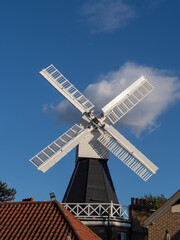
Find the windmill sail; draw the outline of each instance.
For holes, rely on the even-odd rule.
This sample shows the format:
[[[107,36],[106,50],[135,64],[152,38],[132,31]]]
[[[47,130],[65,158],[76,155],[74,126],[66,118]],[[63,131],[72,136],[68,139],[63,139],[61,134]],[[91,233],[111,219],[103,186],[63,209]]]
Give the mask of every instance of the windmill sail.
[[[94,106],[88,99],[71,84],[53,65],[51,65],[45,69],[43,69],[40,73],[43,77],[57,89],[62,95],[74,105],[77,109],[83,113],[85,112],[89,112]]]
[[[89,135],[89,128],[86,129],[85,128],[76,124],[61,136],[36,155],[31,159],[30,158],[30,162],[34,164],[37,168],[37,169],[43,171],[41,172],[45,172],[57,162],[62,158],[75,147],[79,144],[79,142]]]
[[[154,174],[155,174],[158,169],[150,160],[146,157],[136,148],[125,138],[117,131],[111,126],[108,126],[104,129],[108,132],[103,134],[97,139],[106,147],[116,156],[133,171],[140,177],[145,181],[146,181]]]
[[[113,127],[109,125],[109,121],[114,124],[120,119],[138,103],[153,90],[154,87],[150,84],[146,78],[142,76],[109,103],[102,108],[103,114],[95,116],[94,111],[90,111],[94,106],[91,102],[70,83],[52,64],[39,73],[83,114],[82,122],[81,125],[75,125],[65,133],[31,159],[30,161],[36,166],[38,170],[45,172],[69,152],[79,144],[78,153],[79,158],[108,159],[108,149],[145,181],[146,181],[159,169],[147,158],[117,131]]]
[[[107,118],[109,120],[114,124],[115,123],[119,120],[128,112],[138,103],[154,89],[154,88],[147,80],[144,76],[142,76],[132,84],[124,91],[115,98],[105,106],[102,109],[102,110],[104,114]]]

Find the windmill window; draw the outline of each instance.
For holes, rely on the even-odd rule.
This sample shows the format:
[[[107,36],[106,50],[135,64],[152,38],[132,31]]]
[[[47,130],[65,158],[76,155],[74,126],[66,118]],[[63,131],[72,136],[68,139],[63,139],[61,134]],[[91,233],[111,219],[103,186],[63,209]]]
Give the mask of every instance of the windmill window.
[[[118,232],[118,240],[127,240],[127,233],[125,232]]]

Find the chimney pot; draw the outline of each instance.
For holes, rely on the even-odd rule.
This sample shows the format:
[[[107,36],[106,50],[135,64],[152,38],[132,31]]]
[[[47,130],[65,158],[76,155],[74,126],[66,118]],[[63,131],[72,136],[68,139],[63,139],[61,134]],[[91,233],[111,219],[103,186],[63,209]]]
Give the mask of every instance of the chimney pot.
[[[135,198],[131,198],[131,205],[134,205],[135,203]]]
[[[140,199],[139,203],[142,207],[143,203],[143,199]]]
[[[146,199],[143,199],[143,206],[147,206],[147,204]]]
[[[136,198],[136,205],[139,205],[139,198]]]

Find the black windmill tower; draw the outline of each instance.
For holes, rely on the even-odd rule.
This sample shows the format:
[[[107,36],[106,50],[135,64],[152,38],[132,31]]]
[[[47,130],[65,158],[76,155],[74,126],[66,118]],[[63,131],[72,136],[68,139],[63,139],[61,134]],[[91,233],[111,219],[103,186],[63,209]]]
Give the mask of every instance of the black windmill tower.
[[[109,154],[107,149],[102,146],[98,143],[96,139],[99,131],[95,130],[91,134],[78,145],[76,151],[76,162],[74,171],[63,199],[63,203],[93,203],[91,202],[100,203],[110,203],[112,200],[114,203],[118,203],[118,201],[109,170],[107,163]],[[95,145],[101,147],[101,155],[95,151]]]
[[[118,201],[108,167],[107,163],[110,151],[116,156],[125,164],[145,181],[146,181],[154,174],[155,174],[158,168],[137,149],[110,124],[114,124],[119,120],[148,94],[153,90],[153,87],[146,78],[142,76],[104,107],[102,109],[102,113],[97,113],[93,110],[94,105],[67,80],[53,65],[51,65],[39,73],[52,85],[69,101],[83,114],[81,124],[76,124],[61,136],[35,156],[30,160],[37,168],[43,172],[45,172],[75,147],[77,147],[76,162],[74,171],[63,199],[63,203],[104,203],[108,203],[112,201],[117,204]]]

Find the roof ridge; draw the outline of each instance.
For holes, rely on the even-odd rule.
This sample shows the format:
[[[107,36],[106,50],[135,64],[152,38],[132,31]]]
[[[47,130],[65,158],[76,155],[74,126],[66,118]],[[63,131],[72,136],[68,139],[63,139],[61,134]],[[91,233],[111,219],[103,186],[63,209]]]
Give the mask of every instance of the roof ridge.
[[[23,204],[26,203],[24,204],[31,203],[50,203],[54,201],[51,200],[47,201],[45,200],[43,201],[14,201],[4,202],[0,202],[0,205],[5,204]]]
[[[54,200],[54,203],[57,205],[60,210],[62,214],[73,230],[75,234],[78,238],[80,240],[84,240],[84,238],[78,230],[77,232],[77,230],[73,225],[71,221],[67,215],[68,215],[72,218],[79,224],[85,228],[85,229],[89,231],[89,233],[93,234],[95,238],[96,236],[97,240],[103,240],[98,236],[89,228],[84,224],[77,218],[71,213],[60,203],[56,200]]]

